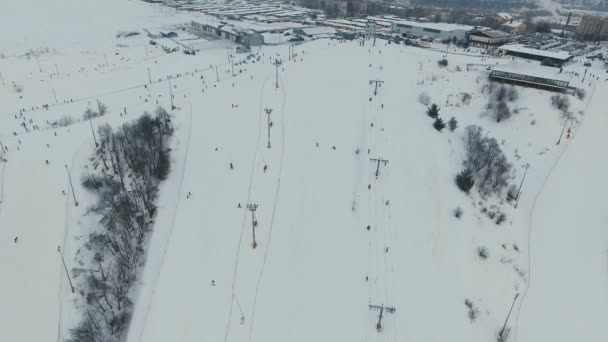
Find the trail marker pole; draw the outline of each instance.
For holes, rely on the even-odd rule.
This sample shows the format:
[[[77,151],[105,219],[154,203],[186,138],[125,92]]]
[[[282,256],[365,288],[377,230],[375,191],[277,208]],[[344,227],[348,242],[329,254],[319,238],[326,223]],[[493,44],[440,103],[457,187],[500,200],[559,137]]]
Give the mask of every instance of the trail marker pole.
[[[58,246],[57,248],[58,252],[60,255],[64,268],[65,272],[69,282],[71,288],[71,292],[74,293],[75,291],[73,284],[72,284],[70,276],[64,259],[63,255],[61,251],[61,246]]]
[[[388,162],[388,160],[375,158],[370,158],[371,163],[372,162],[376,162],[377,164],[375,175],[377,179],[379,175],[380,163],[382,163],[386,166]]]
[[[78,202],[76,198],[74,189],[70,174],[67,164],[65,166],[68,178],[71,188],[75,204],[76,207],[78,207]]]
[[[387,313],[393,314],[396,310],[394,307],[384,307],[384,305],[379,305],[381,306],[375,305],[369,305],[370,310],[378,310],[379,312],[378,322],[377,323],[376,328],[378,332],[381,332],[382,328],[382,320],[385,309]]]
[[[4,87],[5,86],[6,88],[6,85],[3,77],[1,71],[0,74],[0,79],[2,82]]]
[[[267,148],[271,149],[270,136],[270,131],[271,125],[270,116],[272,112],[272,109],[268,108],[265,108],[265,111],[268,116],[268,120],[267,124],[268,128],[268,143]]]
[[[216,66],[215,70],[216,68],[216,82],[219,82],[219,78],[218,67]]]
[[[258,206],[258,204],[247,204],[247,208],[250,212],[251,210],[252,218],[252,232],[253,238],[252,247],[254,250],[257,246],[257,243],[255,237],[255,229],[257,225],[257,221],[255,215],[255,211],[257,210]]]
[[[147,66],[147,70],[149,78],[149,84],[150,84],[152,83],[151,78],[150,68],[148,67]]]
[[[54,89],[55,88],[52,89],[53,93],[56,103],[58,103],[57,96],[56,98],[56,93]]]

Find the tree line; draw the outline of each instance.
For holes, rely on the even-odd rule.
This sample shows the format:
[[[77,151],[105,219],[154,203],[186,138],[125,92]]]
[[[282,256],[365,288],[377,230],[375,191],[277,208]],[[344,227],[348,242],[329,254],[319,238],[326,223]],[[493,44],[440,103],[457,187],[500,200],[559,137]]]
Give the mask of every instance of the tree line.
[[[125,124],[115,130],[109,125],[99,127],[99,143],[90,159],[93,172],[83,177],[82,185],[96,196],[96,203],[89,208],[88,213],[99,217],[99,224],[89,236],[85,246],[88,251],[88,269],[73,270],[75,275],[80,278],[79,294],[83,305],[83,317],[76,327],[70,330],[69,342],[113,342],[120,341],[127,329],[131,316],[133,303],[128,296],[137,277],[137,271],[143,266],[147,237],[154,221],[159,185],[168,176],[170,169],[170,150],[168,143],[173,133],[173,128],[169,113],[159,106],[153,115],[145,113],[134,122]]]

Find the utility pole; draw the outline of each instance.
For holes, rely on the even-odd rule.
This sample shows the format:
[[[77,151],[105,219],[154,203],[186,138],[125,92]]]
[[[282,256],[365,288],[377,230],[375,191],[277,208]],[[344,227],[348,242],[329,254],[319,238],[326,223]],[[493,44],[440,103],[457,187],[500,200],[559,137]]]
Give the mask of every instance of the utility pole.
[[[234,59],[233,57],[229,58],[231,59],[231,76],[233,77],[235,76],[234,71]]]
[[[561,139],[562,137],[568,122],[568,120],[567,118],[564,124],[563,128],[556,144],[557,145],[559,145],[561,141]]]
[[[499,342],[505,342],[509,333],[510,329],[506,329],[506,326],[511,313],[515,303],[519,295],[519,293],[517,293],[514,297],[513,302],[506,318],[502,328],[499,333],[499,339],[498,337]]]
[[[377,179],[379,175],[380,163],[382,163],[386,166],[388,162],[388,160],[375,158],[370,158],[371,163],[372,162],[376,162],[377,164],[377,168],[375,174],[375,175]]]
[[[95,133],[92,125],[91,117],[89,117],[89,120],[90,126],[93,136],[96,148],[97,146],[98,148],[98,143],[96,139]]]
[[[174,110],[175,110],[175,107],[173,101],[172,86],[171,82],[171,78],[168,78],[170,94],[171,104],[171,109]]]
[[[584,74],[584,75],[582,79],[582,81],[584,81],[587,73],[588,72],[588,68],[586,68]]]
[[[518,190],[516,198],[515,208],[517,208],[518,203],[522,186],[529,167],[529,163],[526,163],[525,167],[525,171],[521,182],[519,187]]]
[[[52,89],[53,93],[56,103],[58,103],[57,96],[56,98],[56,93],[54,89],[55,88]]]
[[[375,85],[374,96],[378,95],[377,94],[377,90],[380,85],[381,88],[381,86],[384,82],[385,81],[377,80],[370,80],[370,85],[374,83]]]
[[[369,309],[372,310],[378,310],[379,312],[378,322],[377,323],[376,328],[378,332],[381,332],[382,328],[382,327],[381,323],[385,309],[387,313],[393,314],[396,310],[394,307],[384,307],[384,305],[379,305],[381,306],[375,305],[369,305]]]
[[[255,229],[257,225],[257,219],[256,221],[255,211],[257,210],[258,206],[258,204],[247,204],[247,208],[250,212],[251,210],[252,218],[252,230],[253,238],[252,247],[254,250],[257,246],[257,243],[255,237]]]
[[[152,83],[151,78],[150,69],[151,68],[147,67],[147,70],[149,78],[149,84],[150,84]]]
[[[64,268],[65,272],[69,282],[71,288],[71,292],[74,293],[75,291],[73,284],[72,284],[70,276],[64,259],[63,255],[61,251],[61,246],[58,246],[57,250],[60,255]]]
[[[278,75],[279,67],[281,64],[280,60],[276,59],[274,64],[276,68],[276,86],[275,86],[277,90],[279,88],[278,79]]]
[[[70,174],[67,164],[65,166],[68,177],[69,182],[71,187],[72,192],[76,208],[77,206],[78,208],[78,202],[76,198],[74,189]]]
[[[270,116],[272,112],[272,109],[268,108],[265,108],[265,111],[268,116],[268,124],[267,122],[268,130],[268,143],[267,148],[271,149],[270,136],[270,131],[271,125]]]

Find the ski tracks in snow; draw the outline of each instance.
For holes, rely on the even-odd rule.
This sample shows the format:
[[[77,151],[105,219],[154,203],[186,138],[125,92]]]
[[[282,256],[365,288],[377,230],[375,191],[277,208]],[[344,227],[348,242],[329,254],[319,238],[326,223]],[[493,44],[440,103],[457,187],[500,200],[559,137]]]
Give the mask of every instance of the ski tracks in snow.
[[[138,341],[142,341],[143,336],[154,296],[156,292],[157,286],[156,286],[164,265],[169,247],[169,243],[171,239],[177,217],[177,214],[181,200],[185,175],[186,166],[189,156],[192,132],[192,121],[193,117],[192,110],[192,104],[189,102],[190,108],[188,130],[184,155],[181,167],[182,172],[181,172],[175,207],[174,208],[170,226],[164,246],[162,257],[154,280],[154,285],[148,298],[143,320],[139,334]]]
[[[534,215],[537,202],[540,197],[554,170],[561,160],[563,156],[568,149],[570,143],[568,142],[564,148],[561,151],[546,175],[544,180],[539,190],[535,195],[528,219],[528,235],[527,239],[528,255],[527,263],[528,265],[528,279],[525,285],[516,313],[517,314],[514,327],[515,329],[515,336],[514,341],[517,342],[518,338],[518,326],[519,328],[521,310],[524,304],[532,279],[531,254],[532,243],[531,240],[531,235],[533,226],[532,221]],[[594,81],[592,91],[585,106],[578,131],[579,133],[584,121],[587,110],[594,96],[596,88],[596,84]],[[571,137],[574,139],[575,135]]]

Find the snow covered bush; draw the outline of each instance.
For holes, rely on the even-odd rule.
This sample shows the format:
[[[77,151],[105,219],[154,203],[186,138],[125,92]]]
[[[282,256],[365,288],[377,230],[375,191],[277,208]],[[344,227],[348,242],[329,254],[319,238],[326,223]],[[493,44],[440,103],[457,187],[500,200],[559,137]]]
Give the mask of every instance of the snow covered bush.
[[[460,219],[463,213],[463,211],[461,207],[456,207],[453,212],[453,214],[456,218]]]
[[[62,116],[57,122],[57,126],[62,127],[66,127],[73,124],[75,121],[73,117],[69,116],[65,115],[67,116]]]
[[[458,127],[458,123],[455,117],[451,117],[449,121],[448,122],[448,126],[451,132],[454,132],[457,127]]]
[[[468,309],[468,318],[470,319],[471,323],[475,321],[479,312],[477,308],[476,309],[472,301],[468,299],[465,299],[465,305]]]
[[[437,117],[434,122],[433,125],[434,127],[437,131],[441,132],[442,129],[446,127],[446,125],[441,118]]]
[[[556,94],[551,97],[551,101],[553,106],[564,114],[567,114],[568,111],[570,106],[570,102],[567,96]]]
[[[507,96],[508,101],[511,102],[516,101],[519,96],[519,95],[516,88],[514,86],[510,86],[508,89]]]
[[[483,260],[485,260],[488,258],[489,254],[487,248],[483,246],[477,248],[477,253],[479,257]]]
[[[475,182],[472,172],[468,169],[465,169],[457,175],[455,179],[456,183],[459,188],[460,189],[466,193],[468,193],[473,186]]]
[[[426,114],[430,117],[436,119],[439,115],[439,110],[440,110],[437,104],[433,103],[430,107],[427,108]]]
[[[468,105],[469,104],[472,97],[469,93],[465,92],[463,92],[462,95],[462,99],[461,99],[463,103]]]
[[[507,220],[507,216],[504,212],[500,212],[502,213],[499,213],[495,221],[497,225],[499,225]]]
[[[512,166],[507,160],[496,139],[483,134],[481,127],[474,125],[470,125],[465,128],[465,152],[466,158],[464,162],[465,169],[469,170],[470,174],[476,181],[479,190],[482,195],[486,195],[492,192],[499,194],[508,184],[508,179]]]
[[[90,108],[87,108],[83,114],[83,119],[85,120],[89,120],[94,118],[98,115]]]
[[[575,94],[579,100],[583,100],[585,98],[586,94],[586,93],[585,89],[581,88],[576,88],[575,90]]]
[[[419,94],[418,98],[418,102],[426,106],[427,106],[431,103],[431,99],[429,95],[427,93],[423,92]]]
[[[439,60],[437,63],[439,67],[446,67],[448,64],[448,60],[444,58],[444,59]]]

